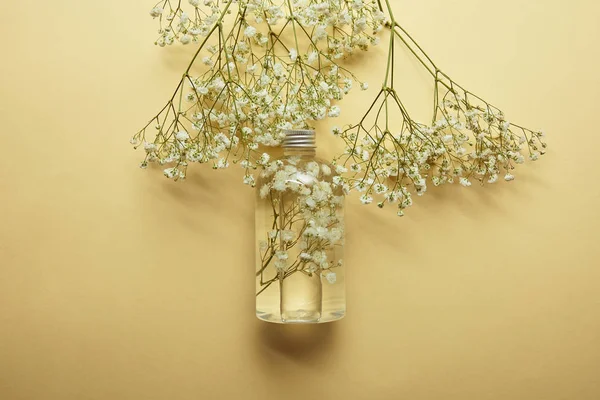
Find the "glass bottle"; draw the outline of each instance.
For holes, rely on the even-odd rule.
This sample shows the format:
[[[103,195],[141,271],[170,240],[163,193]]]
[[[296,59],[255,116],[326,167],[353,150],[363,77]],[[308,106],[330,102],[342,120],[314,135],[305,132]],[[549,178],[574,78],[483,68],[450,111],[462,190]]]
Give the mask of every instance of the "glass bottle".
[[[256,314],[260,320],[277,323],[318,323],[334,321],[344,317],[346,308],[345,291],[345,276],[343,263],[344,223],[344,195],[335,166],[316,158],[315,132],[311,130],[287,130],[282,146],[284,150],[283,157],[268,163],[257,182],[256,229]]]

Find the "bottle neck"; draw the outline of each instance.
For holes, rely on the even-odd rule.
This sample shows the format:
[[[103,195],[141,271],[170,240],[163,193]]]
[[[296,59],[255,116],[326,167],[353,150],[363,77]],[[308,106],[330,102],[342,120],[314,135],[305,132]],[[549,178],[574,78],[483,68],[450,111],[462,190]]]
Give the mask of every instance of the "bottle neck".
[[[292,156],[301,157],[310,157],[314,158],[316,155],[316,148],[312,147],[296,147],[298,148],[291,147],[287,147],[285,148],[284,149],[284,156],[287,157],[294,157]]]
[[[284,138],[282,144],[284,152],[284,156],[292,156],[315,157],[316,153],[316,140],[315,131],[302,129],[298,130],[292,129],[284,130]]]

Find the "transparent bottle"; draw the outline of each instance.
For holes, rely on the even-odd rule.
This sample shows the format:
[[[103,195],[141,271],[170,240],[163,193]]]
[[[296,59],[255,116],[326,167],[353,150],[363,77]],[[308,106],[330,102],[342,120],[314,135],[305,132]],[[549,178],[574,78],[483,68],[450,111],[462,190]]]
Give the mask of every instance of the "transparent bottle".
[[[344,223],[344,196],[335,167],[325,161],[316,158],[315,132],[310,130],[288,130],[283,142],[284,156],[268,165],[257,182],[256,227],[256,314],[260,320],[277,323],[318,323],[334,321],[344,317],[346,308],[345,291],[345,276],[343,263]]]

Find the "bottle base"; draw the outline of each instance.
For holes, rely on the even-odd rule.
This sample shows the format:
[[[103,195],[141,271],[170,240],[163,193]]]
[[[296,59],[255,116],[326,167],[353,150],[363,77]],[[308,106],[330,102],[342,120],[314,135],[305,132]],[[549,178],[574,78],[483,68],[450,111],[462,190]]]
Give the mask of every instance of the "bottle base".
[[[281,324],[317,324],[337,321],[345,317],[345,310],[334,311],[323,313],[321,316],[319,313],[309,312],[302,310],[298,310],[292,313],[288,312],[283,315],[261,311],[257,309],[256,314],[257,318],[265,322]]]

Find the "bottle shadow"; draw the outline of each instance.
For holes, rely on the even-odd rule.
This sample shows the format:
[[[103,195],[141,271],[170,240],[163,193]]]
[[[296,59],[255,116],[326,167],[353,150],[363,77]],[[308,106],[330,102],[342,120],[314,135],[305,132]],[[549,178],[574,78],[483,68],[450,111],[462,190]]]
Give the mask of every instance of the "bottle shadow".
[[[309,363],[315,361],[329,353],[331,349],[338,342],[335,338],[338,331],[340,322],[317,324],[289,324],[291,325],[267,323],[256,320],[255,338],[257,343],[257,349],[261,355],[260,359],[271,365],[277,365],[276,361],[282,357],[304,362]]]

